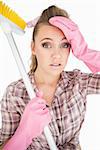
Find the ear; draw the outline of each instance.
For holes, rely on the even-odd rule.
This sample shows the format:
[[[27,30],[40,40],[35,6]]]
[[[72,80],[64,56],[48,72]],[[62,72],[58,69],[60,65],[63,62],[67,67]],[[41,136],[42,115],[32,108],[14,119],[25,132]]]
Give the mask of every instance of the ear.
[[[35,46],[33,41],[31,41],[31,46],[32,54],[35,55]]]

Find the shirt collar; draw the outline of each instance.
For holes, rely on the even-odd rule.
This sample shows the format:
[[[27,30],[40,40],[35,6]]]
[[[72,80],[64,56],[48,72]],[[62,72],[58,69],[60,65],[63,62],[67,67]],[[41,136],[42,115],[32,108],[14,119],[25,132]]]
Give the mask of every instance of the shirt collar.
[[[56,91],[55,92],[55,96],[58,96],[59,95],[66,90],[66,89],[71,82],[71,77],[70,77],[68,72],[62,71],[60,75],[60,78],[57,84]],[[33,86],[35,92],[38,92],[38,90],[35,83],[34,78],[34,73],[30,72],[28,73],[30,80],[30,81]]]

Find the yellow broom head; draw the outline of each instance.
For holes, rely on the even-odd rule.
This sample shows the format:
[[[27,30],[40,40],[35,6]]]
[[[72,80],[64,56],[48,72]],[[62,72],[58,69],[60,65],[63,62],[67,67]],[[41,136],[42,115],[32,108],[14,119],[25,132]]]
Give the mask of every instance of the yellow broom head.
[[[15,24],[20,28],[23,30],[24,30],[26,26],[26,22],[14,11],[11,9],[10,8],[10,7],[6,5],[6,4],[1,1],[0,2],[0,15],[2,15],[5,19],[6,17],[8,21],[9,20]]]

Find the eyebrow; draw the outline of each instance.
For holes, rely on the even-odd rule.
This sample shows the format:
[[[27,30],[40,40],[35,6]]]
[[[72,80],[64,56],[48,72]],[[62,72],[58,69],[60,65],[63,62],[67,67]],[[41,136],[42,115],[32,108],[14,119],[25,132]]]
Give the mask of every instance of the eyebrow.
[[[53,40],[50,38],[44,38],[40,41],[47,40]]]
[[[63,37],[62,40],[67,40],[67,38],[65,37]]]
[[[53,39],[49,38],[44,38],[40,41],[49,40],[53,41]],[[67,41],[66,37],[63,37],[61,40],[61,41],[66,39]]]

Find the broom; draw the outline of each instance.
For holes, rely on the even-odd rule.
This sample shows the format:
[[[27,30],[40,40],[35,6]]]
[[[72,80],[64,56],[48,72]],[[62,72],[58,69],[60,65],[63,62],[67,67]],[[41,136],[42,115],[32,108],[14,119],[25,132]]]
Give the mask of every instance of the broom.
[[[2,28],[2,29],[6,36],[12,51],[14,57],[18,67],[20,73],[22,77],[26,88],[30,98],[31,100],[34,96],[35,98],[35,92],[34,92],[32,84],[31,85],[30,80],[27,74],[22,60],[17,47],[14,39],[12,33],[13,32],[20,34],[24,34],[25,32],[24,30],[26,26],[26,22],[14,11],[7,6],[6,4],[1,1],[0,2],[0,25]],[[48,143],[51,150],[57,150],[57,147],[56,146],[50,130],[49,129],[47,125],[44,129],[44,133],[46,137],[46,139]]]

